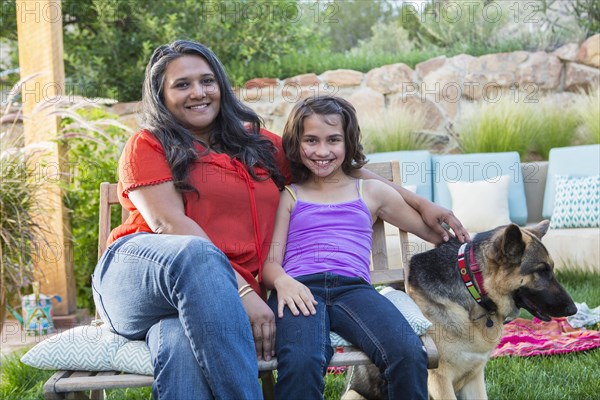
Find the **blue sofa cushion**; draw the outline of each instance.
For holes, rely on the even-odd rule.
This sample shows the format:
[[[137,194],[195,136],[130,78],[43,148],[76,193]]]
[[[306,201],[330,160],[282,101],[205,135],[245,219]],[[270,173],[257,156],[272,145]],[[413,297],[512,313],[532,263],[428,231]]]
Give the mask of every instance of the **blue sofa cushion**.
[[[372,163],[379,162],[384,162],[396,160],[400,162],[400,174],[403,185],[412,185],[416,186],[416,193],[430,201],[433,201],[432,190],[432,181],[431,154],[426,150],[416,150],[414,151],[401,151],[377,153],[366,155],[367,159]]]
[[[549,157],[548,170],[544,196],[542,214],[544,218],[550,219],[554,210],[555,192],[555,180],[556,175],[564,175],[578,177],[600,175],[600,144],[595,145],[575,146],[550,149]]]
[[[504,152],[502,153],[486,153],[464,154],[438,155],[432,156],[433,176],[433,196],[434,202],[444,207],[452,209],[452,201],[447,182],[472,182],[485,180],[494,182],[497,177],[504,175],[511,176],[508,191],[508,199],[510,220],[519,225],[525,225],[527,221],[527,207],[524,183],[520,163],[520,158],[518,152]]]

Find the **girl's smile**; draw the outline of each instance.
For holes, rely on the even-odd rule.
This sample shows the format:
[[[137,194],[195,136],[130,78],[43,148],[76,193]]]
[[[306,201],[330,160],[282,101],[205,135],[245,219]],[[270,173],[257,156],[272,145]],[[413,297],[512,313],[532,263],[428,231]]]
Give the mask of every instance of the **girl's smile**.
[[[338,172],[345,158],[345,149],[344,134],[340,117],[337,115],[322,115],[314,114],[304,118],[304,127],[301,139],[301,159],[303,164],[318,178],[329,177]]]

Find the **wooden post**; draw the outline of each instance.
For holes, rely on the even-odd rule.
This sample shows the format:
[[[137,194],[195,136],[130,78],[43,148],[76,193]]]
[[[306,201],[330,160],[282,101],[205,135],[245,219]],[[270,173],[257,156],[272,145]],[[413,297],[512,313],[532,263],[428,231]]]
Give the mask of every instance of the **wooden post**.
[[[66,175],[65,148],[55,140],[58,136],[60,119],[56,116],[49,116],[42,112],[34,112],[34,108],[43,101],[50,101],[53,97],[66,95],[63,56],[62,13],[60,0],[16,0],[18,41],[20,72],[22,78],[38,73],[38,76],[26,82],[22,90],[22,96],[24,119],[25,145],[43,142],[51,148],[42,155],[33,155],[34,179],[41,179],[44,185],[37,196],[42,207],[38,223],[46,227],[49,232],[37,241],[35,263],[41,273],[39,279],[41,293],[48,295],[58,295],[62,297],[62,302],[54,305],[53,311],[59,325],[75,322],[76,302],[72,250],[67,212],[62,200],[63,194],[59,184]]]

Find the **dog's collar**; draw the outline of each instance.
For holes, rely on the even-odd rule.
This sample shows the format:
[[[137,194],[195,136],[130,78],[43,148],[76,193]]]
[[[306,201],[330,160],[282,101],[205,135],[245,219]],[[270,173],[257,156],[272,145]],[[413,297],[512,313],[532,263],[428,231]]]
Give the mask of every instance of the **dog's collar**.
[[[472,297],[478,304],[482,305],[482,296],[487,295],[483,286],[483,281],[482,272],[479,265],[476,261],[474,254],[473,246],[471,246],[467,243],[463,243],[459,249],[457,265],[461,276],[464,283]],[[468,249],[469,250],[468,259],[465,255]],[[474,284],[472,276],[475,278],[477,285]]]
[[[474,245],[467,243],[463,243],[459,249],[457,265],[463,282],[474,300],[491,314],[495,312],[497,308],[495,304],[487,296],[487,294],[483,285],[483,277],[481,269],[476,260],[474,252]],[[491,321],[488,316],[488,325]],[[474,277],[476,283],[472,282]],[[466,255],[468,250],[468,257]]]

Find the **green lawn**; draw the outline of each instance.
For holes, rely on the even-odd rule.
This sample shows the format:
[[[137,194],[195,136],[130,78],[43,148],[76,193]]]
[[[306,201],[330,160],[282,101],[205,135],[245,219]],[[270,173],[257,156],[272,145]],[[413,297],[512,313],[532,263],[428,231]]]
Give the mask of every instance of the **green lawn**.
[[[486,368],[486,380],[489,399],[527,400],[535,399],[572,400],[597,399],[600,392],[600,348],[590,351],[556,356],[523,358],[519,357],[501,357],[490,360]],[[21,353],[15,353],[3,360],[0,385],[0,399],[21,400],[43,400],[42,385],[53,372],[39,370],[24,365],[17,360]],[[558,277],[577,303],[585,302],[592,308],[600,305],[600,278],[597,273],[571,272],[558,272]],[[139,400],[151,398],[150,387],[141,389],[113,390],[108,393],[108,400]],[[327,375],[325,397],[329,400],[338,400],[343,392],[345,376],[341,375]],[[600,330],[600,324],[590,328]],[[527,317],[525,312],[522,316]]]

